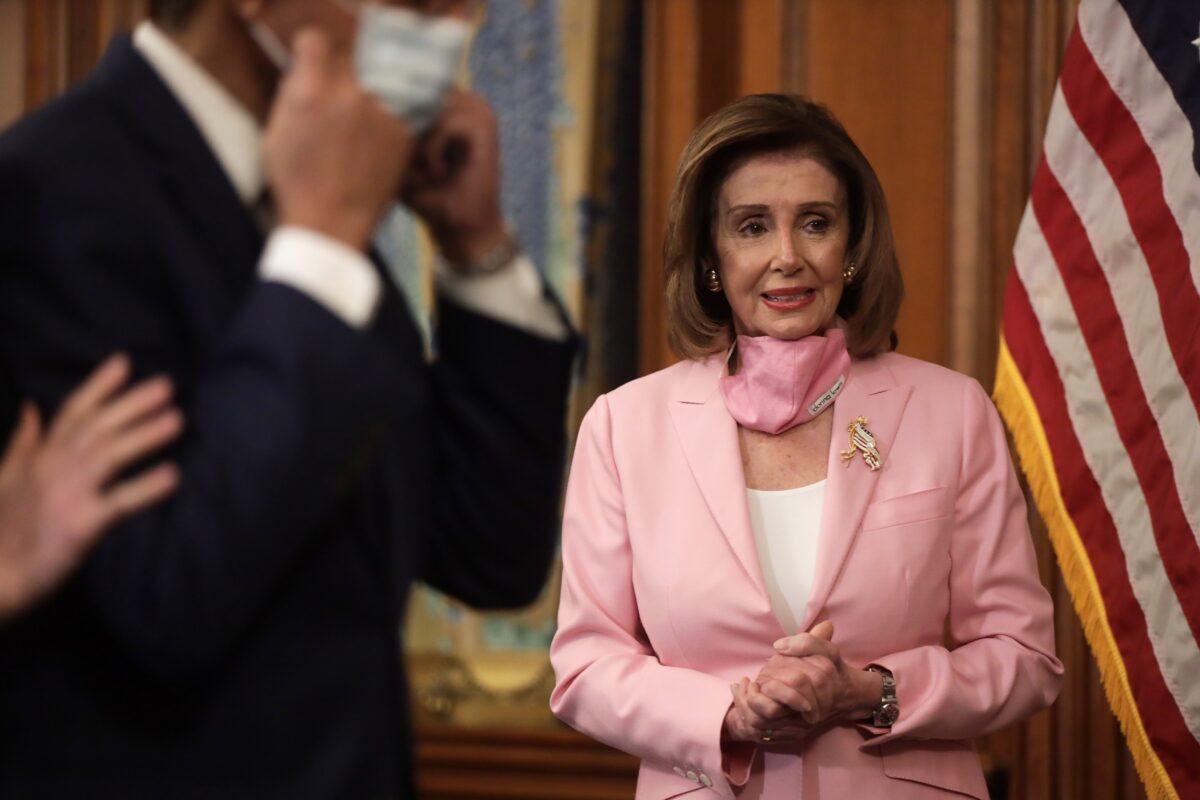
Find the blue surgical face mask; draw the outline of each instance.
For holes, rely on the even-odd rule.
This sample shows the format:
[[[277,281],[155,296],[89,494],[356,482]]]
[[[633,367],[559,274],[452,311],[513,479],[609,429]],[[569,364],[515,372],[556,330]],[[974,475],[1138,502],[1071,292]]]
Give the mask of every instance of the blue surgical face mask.
[[[420,133],[430,126],[439,114],[446,95],[454,86],[472,30],[470,25],[458,18],[420,14],[405,8],[390,7],[372,3],[356,9],[344,0],[334,0],[338,6],[359,19],[354,58],[357,77],[365,89],[374,95],[394,115],[405,120],[415,132]],[[272,63],[284,73],[292,67],[291,54],[273,31],[262,23],[254,22],[249,25],[249,33]]]
[[[355,52],[356,73],[364,88],[376,96],[390,112],[406,121],[414,131],[419,133],[429,127],[439,114],[446,96],[454,86],[472,30],[470,25],[458,18],[419,14],[410,10],[372,4],[364,6],[360,12]]]

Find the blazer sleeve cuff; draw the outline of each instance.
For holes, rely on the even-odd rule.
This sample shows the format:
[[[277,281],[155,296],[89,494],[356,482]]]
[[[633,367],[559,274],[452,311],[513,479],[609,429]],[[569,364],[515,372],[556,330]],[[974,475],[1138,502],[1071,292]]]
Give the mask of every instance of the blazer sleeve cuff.
[[[723,746],[721,739],[725,716],[732,703],[732,696],[728,684],[716,676],[704,675],[705,680],[700,693],[692,696],[687,704],[692,719],[680,720],[681,724],[703,732],[700,751],[686,752],[692,748],[685,748],[678,755],[678,760],[671,765],[675,773],[711,790],[726,798],[734,798],[736,788],[744,785],[748,779],[756,749],[752,747],[747,751],[736,744]]]
[[[889,728],[881,728],[865,723],[859,723],[855,726],[865,735],[869,737],[859,748],[876,747],[892,740],[904,737],[924,723],[936,702],[934,667],[930,661],[940,661],[939,654],[948,659],[948,652],[941,648],[922,647],[912,650],[900,652],[871,661],[872,663],[891,671],[896,683],[896,694],[900,712],[897,721]]]
[[[732,787],[743,787],[748,780],[753,763],[758,751],[758,747],[752,743],[744,742],[730,742],[723,745],[723,753],[722,772],[728,784]]]

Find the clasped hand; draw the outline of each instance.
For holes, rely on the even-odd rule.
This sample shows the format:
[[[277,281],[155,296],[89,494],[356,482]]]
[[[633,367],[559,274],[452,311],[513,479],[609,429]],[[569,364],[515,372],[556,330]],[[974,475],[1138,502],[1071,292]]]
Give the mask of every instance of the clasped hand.
[[[734,700],[725,718],[724,735],[727,740],[754,742],[784,742],[801,740],[810,729],[826,723],[866,717],[877,704],[882,694],[882,680],[877,674],[850,666],[842,659],[838,647],[832,642],[833,624],[824,620],[808,632],[785,638],[776,643],[776,654],[771,657],[753,680],[747,677],[731,687]]]

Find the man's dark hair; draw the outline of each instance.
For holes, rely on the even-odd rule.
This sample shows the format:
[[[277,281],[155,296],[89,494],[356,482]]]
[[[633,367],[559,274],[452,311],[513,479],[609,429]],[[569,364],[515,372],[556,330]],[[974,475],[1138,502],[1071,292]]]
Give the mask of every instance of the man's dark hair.
[[[154,21],[167,28],[182,28],[199,5],[202,0],[150,0],[149,7],[150,16]]]

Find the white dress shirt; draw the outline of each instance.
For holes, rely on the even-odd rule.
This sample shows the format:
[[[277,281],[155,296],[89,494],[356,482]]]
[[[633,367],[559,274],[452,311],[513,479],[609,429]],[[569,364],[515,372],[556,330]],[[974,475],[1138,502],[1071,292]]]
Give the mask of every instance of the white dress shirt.
[[[132,42],[186,110],[217,159],[240,199],[249,207],[255,206],[265,187],[262,158],[263,131],[255,118],[215,79],[154,24],[146,20],[136,28]],[[280,227],[272,231],[258,267],[261,278],[287,284],[312,297],[350,325],[361,329],[369,324],[383,292],[379,275],[364,253],[315,231],[294,227]],[[524,254],[496,273],[479,276],[458,275],[442,265],[435,276],[440,291],[463,307],[534,334],[557,340],[565,339],[569,332],[555,305],[544,296],[541,278],[531,261]]]
[[[817,556],[826,482],[821,481],[798,488],[774,491],[747,489],[751,523],[761,568],[772,608],[787,634],[795,634],[804,619],[816,572]]]

